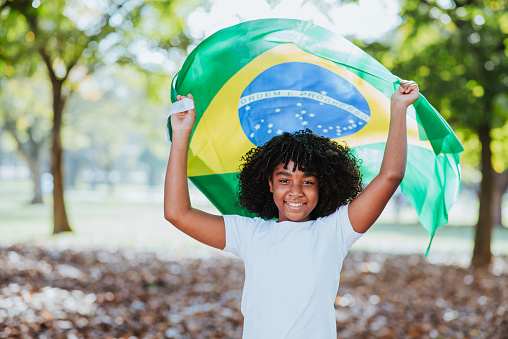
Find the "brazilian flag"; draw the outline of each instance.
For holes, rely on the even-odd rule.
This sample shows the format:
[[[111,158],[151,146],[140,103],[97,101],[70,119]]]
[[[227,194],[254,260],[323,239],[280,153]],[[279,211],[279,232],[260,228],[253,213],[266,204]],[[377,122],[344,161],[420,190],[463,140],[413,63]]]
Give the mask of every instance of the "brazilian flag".
[[[223,214],[250,215],[237,205],[237,176],[242,158],[251,148],[262,145],[271,138],[286,131],[291,132],[308,128],[315,133],[349,145],[363,162],[362,169],[365,183],[370,182],[379,171],[387,137],[390,117],[390,97],[400,84],[400,79],[367,54],[344,38],[308,22],[286,19],[264,19],[242,23],[219,31],[200,43],[187,58],[181,70],[173,79],[171,98],[175,103],[177,94],[192,94],[195,99],[197,118],[190,143],[188,166],[188,177]],[[459,154],[464,150],[450,127],[421,94],[419,99],[408,109],[408,163],[401,190],[418,213],[420,222],[433,238],[437,227],[448,222],[448,212],[456,199],[460,188]],[[170,120],[167,127],[171,131]]]

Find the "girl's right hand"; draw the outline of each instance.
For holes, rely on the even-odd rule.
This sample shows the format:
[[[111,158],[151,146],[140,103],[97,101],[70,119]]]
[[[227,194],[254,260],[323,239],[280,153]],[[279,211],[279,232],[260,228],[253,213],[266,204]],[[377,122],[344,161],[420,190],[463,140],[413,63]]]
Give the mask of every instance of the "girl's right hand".
[[[196,117],[195,108],[190,110],[179,113],[171,114],[171,125],[173,133],[187,132],[190,133],[193,129]],[[180,100],[186,97],[190,98],[194,101],[193,97],[190,93],[187,96],[177,95],[177,100]],[[195,107],[195,102],[194,105]]]

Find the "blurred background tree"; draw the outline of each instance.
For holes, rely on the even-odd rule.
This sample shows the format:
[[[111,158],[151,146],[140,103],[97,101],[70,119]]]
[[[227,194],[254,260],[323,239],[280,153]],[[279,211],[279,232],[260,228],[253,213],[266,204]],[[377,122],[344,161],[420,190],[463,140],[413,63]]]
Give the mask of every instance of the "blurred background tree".
[[[480,167],[481,177],[479,188],[479,215],[476,227],[472,265],[487,266],[492,260],[491,248],[492,228],[495,223],[501,224],[501,199],[508,186],[507,135],[508,99],[508,16],[506,1],[484,0],[403,0],[401,15],[403,22],[383,43],[376,43],[366,48],[394,73],[404,78],[415,80],[431,103],[435,105],[444,117],[456,130],[467,150],[462,159],[467,164]]]
[[[19,151],[27,162],[33,182],[34,191],[31,203],[38,204],[43,202],[43,198],[41,182],[41,167],[44,148],[49,137],[51,124],[51,116],[52,110],[49,104],[50,92],[46,79],[40,74],[34,74],[31,78],[25,77],[8,80],[4,79],[0,82],[0,115],[3,120],[3,125],[6,131],[12,136],[16,143]]]
[[[163,160],[167,153],[167,145],[164,141],[165,127],[161,122],[167,115],[167,100],[160,104],[157,99],[150,99],[150,84],[157,83],[152,76],[147,76],[136,68],[124,65],[123,67],[110,67],[106,71],[89,78],[80,93],[69,104],[68,110],[74,112],[69,117],[66,131],[63,136],[68,149],[67,156],[74,160],[67,163],[67,186],[74,187],[82,165],[88,165],[85,174],[93,187],[102,182],[106,182],[112,192],[116,182],[127,177],[129,171],[141,171],[147,173],[147,183],[152,186],[158,184],[164,168]],[[169,83],[167,76],[164,82]],[[107,113],[107,120],[103,115]]]
[[[0,71],[10,79],[32,75],[36,72],[45,69],[50,82],[52,97],[51,164],[51,171],[53,178],[53,211],[54,233],[70,231],[65,205],[64,196],[62,125],[67,102],[83,81],[103,65],[122,64],[136,64],[142,71],[162,74],[165,80],[176,71],[176,63],[170,59],[183,55],[192,41],[185,32],[185,17],[200,4],[199,0],[177,1],[157,1],[149,2],[133,0],[90,2],[78,0],[47,1],[42,3],[38,0],[0,0]],[[151,98],[158,98],[163,91],[156,74],[150,83],[158,90],[149,91]]]

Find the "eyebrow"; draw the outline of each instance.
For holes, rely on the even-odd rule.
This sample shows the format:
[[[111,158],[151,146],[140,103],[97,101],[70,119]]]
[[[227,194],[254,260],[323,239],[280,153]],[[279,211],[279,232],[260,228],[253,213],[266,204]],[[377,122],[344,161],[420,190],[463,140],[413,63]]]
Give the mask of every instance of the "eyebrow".
[[[291,173],[286,171],[281,171],[277,173],[276,172],[276,176],[280,175],[291,176]],[[306,173],[305,172],[304,177],[317,177],[317,176],[311,173]]]

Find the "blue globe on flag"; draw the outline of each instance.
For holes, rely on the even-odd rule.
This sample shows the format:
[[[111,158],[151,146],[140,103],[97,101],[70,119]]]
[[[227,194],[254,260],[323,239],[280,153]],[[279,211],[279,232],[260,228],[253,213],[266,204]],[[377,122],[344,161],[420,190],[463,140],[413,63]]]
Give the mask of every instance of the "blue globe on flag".
[[[292,132],[308,128],[315,132],[332,139],[347,136],[355,133],[364,127],[370,120],[370,109],[366,99],[362,95],[353,85],[341,76],[315,64],[296,62],[287,62],[270,67],[260,74],[245,88],[239,101],[238,112],[241,125],[245,134],[252,143],[258,146],[262,145],[275,136],[287,132]]]

